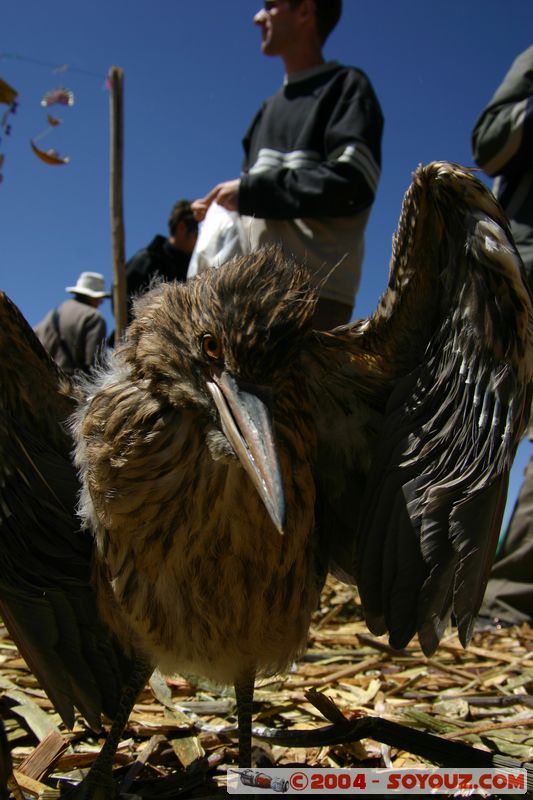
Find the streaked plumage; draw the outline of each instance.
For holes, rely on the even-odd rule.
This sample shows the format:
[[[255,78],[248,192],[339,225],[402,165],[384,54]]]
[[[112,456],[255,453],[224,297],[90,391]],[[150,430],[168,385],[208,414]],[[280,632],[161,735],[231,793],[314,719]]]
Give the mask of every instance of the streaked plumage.
[[[283,260],[278,250],[259,251],[184,284],[164,284],[138,301],[134,322],[102,373],[84,389],[72,425],[82,485],[81,519],[95,534],[96,589],[103,618],[123,644],[165,670],[192,671],[242,688],[252,675],[282,671],[305,646],[309,620],[328,570],[358,585],[370,630],[389,633],[393,646],[403,647],[416,632],[426,653],[432,653],[453,611],[463,643],[468,642],[490,568],[504,506],[508,472],[529,411],[533,352],[532,306],[506,220],[488,190],[467,170],[441,161],[418,169],[406,197],[394,242],[389,285],[372,317],[325,334],[311,329],[314,300],[305,269]],[[6,475],[21,461],[30,475],[25,441],[36,440],[48,458],[52,451],[72,479],[65,440],[54,443],[70,409],[56,394],[57,377],[5,300],[1,371],[16,395],[2,391],[3,417],[17,420],[18,440],[2,429],[0,441]],[[55,498],[35,476],[24,491],[28,508],[57,507]],[[28,415],[19,415],[18,383],[31,386],[38,378],[44,403],[36,407],[28,395]],[[3,508],[12,506],[12,482],[1,488]],[[42,520],[29,539],[46,535]],[[28,522],[17,513],[14,534]],[[32,352],[32,362],[9,361]]]
[[[270,252],[188,284],[167,284],[138,302],[136,318],[124,342],[78,412],[77,452],[84,488],[81,508],[85,521],[94,526],[102,581],[111,580],[118,602],[145,650],[155,653],[162,670],[194,672],[223,683],[233,683],[239,673],[253,670],[262,673],[280,672],[305,645],[310,615],[317,605],[319,588],[313,541],[313,512],[315,496],[313,477],[314,433],[308,400],[301,390],[305,380],[304,369],[293,356],[305,340],[314,301],[302,289],[307,277],[301,269],[287,269],[278,254]],[[208,387],[212,371],[230,373],[240,385],[267,386],[272,396],[276,448],[280,462],[287,514],[283,536],[274,529],[265,506],[220,430],[219,416]],[[217,339],[225,356],[223,363],[203,355],[203,337],[208,334]],[[114,610],[109,622],[125,623]],[[287,372],[287,357],[294,368]]]

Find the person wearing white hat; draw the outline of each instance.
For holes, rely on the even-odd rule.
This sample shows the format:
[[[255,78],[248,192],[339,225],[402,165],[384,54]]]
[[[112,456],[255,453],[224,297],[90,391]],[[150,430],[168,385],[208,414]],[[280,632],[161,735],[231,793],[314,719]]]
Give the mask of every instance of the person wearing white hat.
[[[73,298],[68,299],[56,308],[52,309],[34,329],[36,334],[44,347],[60,367],[67,373],[88,372],[95,363],[98,356],[105,346],[106,332],[106,322],[98,309],[104,298],[111,296],[105,289],[105,280],[102,274],[94,272],[82,272],[75,285],[66,287],[65,291],[73,294]]]

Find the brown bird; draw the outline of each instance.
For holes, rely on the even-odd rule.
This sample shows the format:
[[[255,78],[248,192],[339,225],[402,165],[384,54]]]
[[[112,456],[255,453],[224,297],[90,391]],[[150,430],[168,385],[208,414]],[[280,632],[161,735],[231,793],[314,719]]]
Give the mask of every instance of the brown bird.
[[[111,756],[138,689],[156,664],[165,672],[189,671],[235,687],[239,714],[240,765],[250,763],[251,702],[255,677],[285,670],[305,647],[310,619],[328,571],[358,586],[369,629],[378,635],[388,631],[393,647],[403,647],[417,632],[423,650],[431,655],[453,613],[463,645],[468,643],[490,569],[505,502],[509,469],[528,417],[533,357],[531,300],[506,219],[489,191],[466,169],[440,161],[418,169],[405,198],[393,248],[388,287],[372,317],[326,333],[311,329],[315,299],[307,272],[271,248],[240,258],[183,284],[163,284],[137,302],[135,319],[102,372],[83,387],[71,425],[82,488],[79,511],[84,529],[94,532],[94,585],[109,647],[119,641],[137,665],[119,658],[113,671],[115,684],[129,674],[113,729],[83,791],[111,790]],[[0,498],[6,527],[14,538],[39,515],[39,525],[24,536],[31,559],[37,536],[52,567],[76,545],[55,538],[57,508],[65,509],[67,529],[75,530],[70,494],[63,496],[56,486],[62,469],[72,490],[73,471],[63,424],[70,410],[58,377],[8,302],[3,300],[1,353],[3,481]],[[14,624],[11,631],[48,691],[58,682],[41,665],[42,654],[30,628]],[[18,581],[1,575],[0,613],[9,612]],[[41,552],[29,569],[27,592]],[[81,559],[82,583],[86,590],[86,561]],[[7,419],[16,421],[16,435],[10,434]],[[103,705],[92,698],[93,717]]]

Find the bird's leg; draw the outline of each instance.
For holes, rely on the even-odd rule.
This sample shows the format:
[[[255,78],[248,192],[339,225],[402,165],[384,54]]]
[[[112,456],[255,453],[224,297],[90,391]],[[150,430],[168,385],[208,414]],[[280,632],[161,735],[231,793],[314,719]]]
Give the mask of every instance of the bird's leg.
[[[251,745],[252,727],[252,711],[255,677],[255,671],[251,670],[242,674],[234,683],[237,707],[239,756],[237,765],[241,768],[251,767],[251,755],[252,749]]]
[[[137,660],[134,664],[130,675],[122,690],[117,711],[108,735],[102,748],[84,780],[67,795],[68,800],[111,800],[115,794],[112,773],[114,757],[123,731],[137,697],[148,681],[154,668],[142,660]]]

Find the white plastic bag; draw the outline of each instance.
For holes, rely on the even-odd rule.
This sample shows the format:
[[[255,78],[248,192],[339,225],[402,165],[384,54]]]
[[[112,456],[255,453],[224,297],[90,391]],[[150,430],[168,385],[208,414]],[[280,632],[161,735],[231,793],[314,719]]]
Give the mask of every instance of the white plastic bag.
[[[212,203],[208,209],[205,218],[201,224],[198,239],[190,261],[187,278],[189,278],[211,267],[218,267],[232,257],[244,254],[242,227],[239,214],[235,212],[229,211],[216,203]]]

